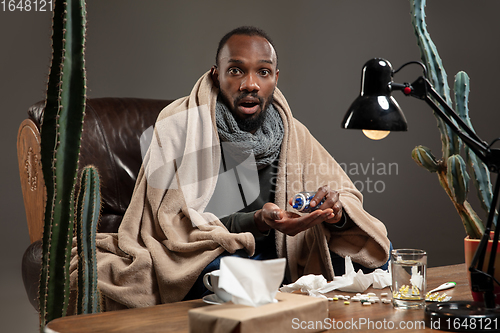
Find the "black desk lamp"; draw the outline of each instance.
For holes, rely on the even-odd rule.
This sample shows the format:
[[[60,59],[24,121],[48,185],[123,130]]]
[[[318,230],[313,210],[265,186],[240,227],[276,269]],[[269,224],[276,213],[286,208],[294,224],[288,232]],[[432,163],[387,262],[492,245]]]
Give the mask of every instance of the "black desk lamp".
[[[380,58],[375,58],[368,61],[363,67],[361,94],[351,105],[342,122],[342,128],[378,131],[407,131],[407,125],[406,120],[398,104],[391,95],[391,91],[400,90],[407,96],[415,97],[425,101],[434,111],[488,167],[490,172],[499,173],[500,167],[500,149],[493,148],[477,136],[474,132],[444,100],[436,91],[426,77],[426,67],[422,63],[413,61],[405,64],[395,71],[387,60]],[[483,266],[500,190],[500,183],[497,175],[490,211],[484,232],[469,269],[471,273],[471,286],[473,291],[483,293],[485,304],[465,301],[436,303],[425,306],[425,323],[432,328],[431,323],[435,327],[439,326],[441,330],[466,331],[491,331],[495,327],[494,331],[500,327],[500,307],[496,307],[494,289],[495,284],[500,284],[494,277],[494,266],[500,230],[500,224],[496,224],[488,267],[486,271],[481,270]],[[399,84],[392,81],[392,76],[408,64],[419,64],[423,69],[424,75],[411,84]],[[475,330],[471,326],[455,324],[475,321]]]

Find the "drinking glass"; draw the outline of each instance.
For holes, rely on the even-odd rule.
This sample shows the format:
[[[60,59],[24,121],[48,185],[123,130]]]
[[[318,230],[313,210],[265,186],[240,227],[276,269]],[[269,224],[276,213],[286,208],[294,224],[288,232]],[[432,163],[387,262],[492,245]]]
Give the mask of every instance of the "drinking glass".
[[[417,249],[394,249],[391,254],[392,291],[393,299],[393,305],[395,308],[408,309],[421,309],[425,307],[425,300],[427,255],[425,251]]]

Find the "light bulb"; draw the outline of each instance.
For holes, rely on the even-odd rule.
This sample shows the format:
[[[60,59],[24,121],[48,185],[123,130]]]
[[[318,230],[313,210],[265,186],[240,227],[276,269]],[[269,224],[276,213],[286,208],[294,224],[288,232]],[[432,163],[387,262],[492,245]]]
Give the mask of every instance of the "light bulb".
[[[362,130],[363,133],[369,138],[373,140],[380,140],[384,138],[389,135],[390,131],[374,130]]]

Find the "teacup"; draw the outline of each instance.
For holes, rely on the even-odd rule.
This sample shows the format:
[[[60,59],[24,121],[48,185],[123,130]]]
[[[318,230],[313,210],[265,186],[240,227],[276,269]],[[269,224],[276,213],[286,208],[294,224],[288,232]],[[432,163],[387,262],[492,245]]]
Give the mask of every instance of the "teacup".
[[[228,293],[223,289],[219,287],[219,282],[220,270],[216,270],[205,274],[203,278],[203,282],[207,289],[215,293],[216,296],[221,300],[225,302],[229,301],[232,299],[232,295]]]

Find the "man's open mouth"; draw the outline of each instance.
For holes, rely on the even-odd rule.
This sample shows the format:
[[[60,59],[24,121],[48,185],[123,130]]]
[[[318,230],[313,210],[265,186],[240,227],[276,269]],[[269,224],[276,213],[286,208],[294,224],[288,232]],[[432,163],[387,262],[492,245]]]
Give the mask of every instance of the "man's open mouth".
[[[257,99],[251,98],[253,99],[246,99],[247,98],[244,99],[238,103],[238,109],[244,114],[252,115],[258,111],[260,107],[260,101]]]

